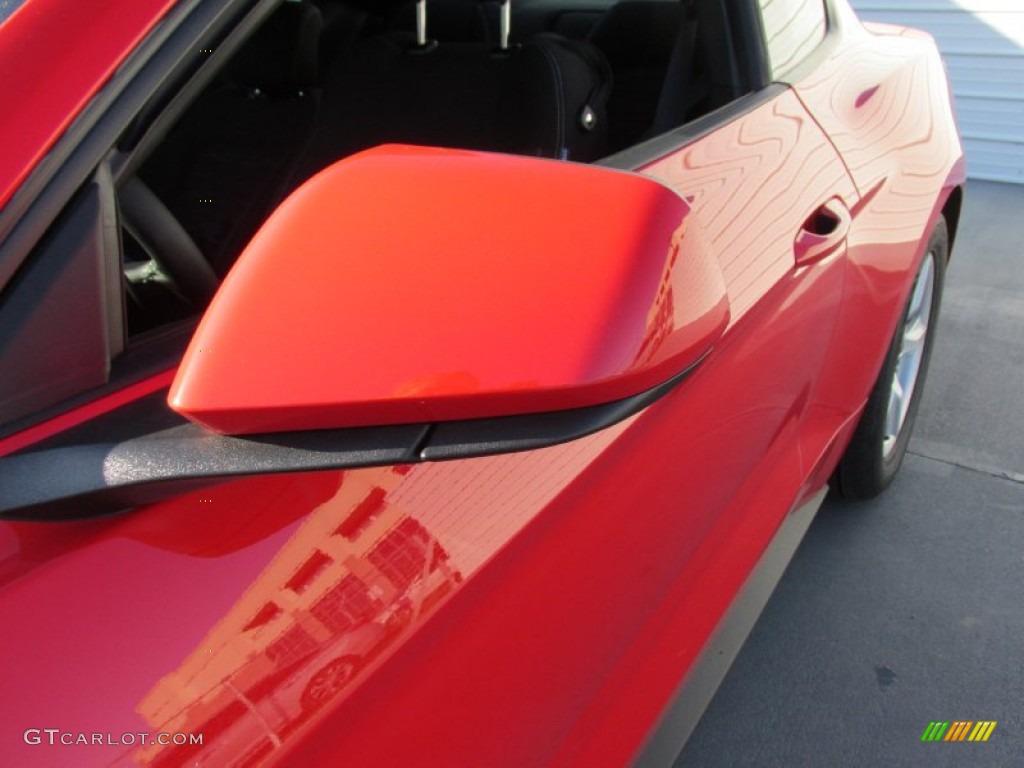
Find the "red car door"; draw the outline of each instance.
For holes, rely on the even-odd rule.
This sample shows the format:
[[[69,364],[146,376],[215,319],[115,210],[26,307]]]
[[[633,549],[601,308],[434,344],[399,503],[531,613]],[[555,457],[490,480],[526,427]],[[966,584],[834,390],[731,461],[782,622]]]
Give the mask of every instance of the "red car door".
[[[711,248],[720,262],[728,289],[732,318],[727,337],[742,338],[747,327],[757,326],[757,345],[729,367],[742,372],[720,396],[740,413],[764,429],[763,440],[735,441],[729,450],[737,459],[748,451],[748,467],[759,460],[784,428],[795,429],[793,460],[802,476],[809,476],[851,412],[822,414],[819,378],[826,377],[834,324],[843,300],[848,236],[859,195],[833,146],[791,90],[784,92],[680,151],[643,166],[642,171],[669,184],[692,201]],[[749,469],[731,479],[738,488]],[[811,488],[824,478],[815,477]]]
[[[862,224],[865,188],[855,184],[835,148],[794,91],[777,84],[662,138],[630,168],[666,183],[692,204],[687,233],[719,262],[732,314],[724,335],[701,365],[675,389],[637,415],[585,438],[535,451],[438,463],[259,477],[207,486],[117,517],[52,524],[0,521],[0,612],[19,621],[0,637],[5,670],[4,738],[13,764],[111,764],[189,765],[193,762],[382,765],[624,765],[661,720],[768,546],[809,497],[817,495],[856,415],[858,397],[835,398],[853,348],[834,344],[835,334],[853,332],[844,304],[851,290],[850,238],[867,252],[872,236]],[[84,734],[90,747],[62,752]]]
[[[712,132],[648,162],[642,168],[692,200],[695,223],[688,232],[720,259],[733,314],[725,336],[691,378],[642,413],[587,438],[533,452],[428,465],[251,479],[208,488],[110,520],[51,525],[4,523],[9,587],[1,593],[6,615],[23,617],[25,631],[5,636],[4,654],[21,662],[9,671],[10,690],[24,691],[10,720],[80,732],[115,732],[115,743],[87,753],[106,762],[120,754],[171,766],[206,753],[220,760],[279,756],[305,765],[344,756],[350,765],[433,764],[623,764],[648,733],[783,520],[801,502],[803,479],[832,435],[813,435],[814,371],[824,356],[842,294],[843,240],[813,263],[796,265],[805,222],[834,197],[853,208],[856,195],[833,149],[790,91],[779,90]],[[203,734],[204,745],[148,742],[119,733]],[[23,742],[34,758],[60,755]]]

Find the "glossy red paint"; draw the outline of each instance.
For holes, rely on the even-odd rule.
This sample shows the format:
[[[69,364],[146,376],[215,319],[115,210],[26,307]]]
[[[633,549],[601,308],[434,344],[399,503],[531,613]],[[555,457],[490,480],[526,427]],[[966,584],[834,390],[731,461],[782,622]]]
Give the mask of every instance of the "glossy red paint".
[[[538,451],[437,464],[255,478],[204,489],[118,517],[58,524],[0,522],[0,611],[14,631],[0,632],[4,698],[0,702],[0,753],[9,765],[144,765],[239,764],[385,766],[526,765],[623,766],[635,758],[759,557],[793,508],[824,484],[850,436],[923,246],[922,239],[964,171],[950,116],[925,111],[916,94],[939,87],[938,63],[912,35],[876,39],[846,16],[824,68],[784,94],[641,168],[693,202],[688,216],[721,268],[732,316],[713,352],[683,385],[628,421],[583,439]],[[203,748],[116,743],[85,747],[25,743],[25,730],[34,728],[76,733],[202,732]],[[820,206],[835,198],[851,212],[846,242],[800,266],[800,228]],[[901,149],[872,160],[867,149],[883,137],[905,150],[912,170],[901,170]],[[914,104],[911,124],[899,116]]]
[[[524,454],[439,464],[319,475],[324,497],[313,494],[310,475],[229,484],[137,511],[127,519],[78,525],[82,537],[34,562],[28,545],[9,560],[27,597],[63,589],[69,604],[84,603],[97,587],[118,603],[122,630],[112,648],[89,646],[90,675],[72,672],[84,650],[60,633],[28,649],[16,638],[0,650],[26,659],[26,672],[65,692],[58,707],[42,696],[23,705],[13,723],[43,719],[121,730],[201,731],[210,740],[202,752],[113,748],[83,757],[100,762],[135,754],[143,764],[182,763],[199,755],[224,763],[256,750],[281,765],[428,765],[533,764],[619,766],[632,757],[798,495],[810,460],[799,439],[809,417],[815,361],[824,356],[841,290],[841,253],[800,271],[795,268],[794,236],[810,211],[843,183],[843,169],[816,127],[791,96],[754,111],[735,127],[709,136],[651,170],[694,196],[695,213],[709,216],[708,240],[731,277],[730,296],[749,296],[747,273],[778,269],[759,300],[749,302],[706,361],[685,384],[634,419],[577,442]],[[374,633],[355,674],[313,712],[296,704],[336,650],[347,655],[366,632]],[[360,632],[323,623],[314,608],[334,590],[347,595],[340,610],[378,628]],[[781,192],[794,182],[785,169],[792,158],[806,155],[815,168],[832,167],[792,202]],[[334,561],[300,593],[287,586],[316,550]],[[730,199],[724,179],[742,173],[742,191],[777,182],[779,194]],[[724,204],[754,232],[737,240],[727,218],[712,216]],[[82,689],[109,702],[86,718],[78,708]],[[150,643],[128,670],[115,667],[126,646]],[[134,577],[117,581],[95,572],[97,557]],[[375,601],[347,591],[353,574],[380,595]],[[7,525],[14,547],[42,526]],[[84,632],[91,615],[84,609],[59,620]],[[175,594],[155,616],[148,600],[168,589]],[[407,583],[398,564],[415,553],[416,577]],[[756,386],[743,376],[721,377],[722,370],[756,371]],[[6,611],[32,612],[28,602],[1,606]],[[247,531],[252,518],[261,521],[258,541]],[[302,640],[295,660],[281,654]],[[722,421],[723,402],[736,417]],[[194,586],[217,578],[215,588]]]
[[[18,432],[7,438],[0,439],[0,457],[22,450],[36,443],[63,432],[169,386],[175,374],[173,369],[142,380],[45,421]]]
[[[16,129],[5,131],[0,159],[0,208],[5,204],[75,118],[147,33],[173,4],[175,0],[134,0],[130,2],[64,2],[60,0],[28,0],[4,23],[0,37],[0,104],[6,105],[7,118],[17,116]],[[45,64],[45,86],[41,85],[41,64]],[[82,30],[102,30],[87,33]]]
[[[75,753],[77,765],[100,765],[120,759],[149,764],[184,764],[200,754],[216,764],[243,757],[259,744],[282,764],[380,765],[411,758],[424,765],[533,763],[619,765],[633,735],[647,729],[671,683],[653,672],[684,669],[786,509],[785,501],[731,504],[728,482],[709,483],[727,461],[731,473],[750,475],[749,495],[764,490],[764,470],[751,472],[770,445],[771,473],[787,486],[799,469],[790,439],[797,422],[765,406],[777,395],[720,382],[698,370],[691,383],[636,419],[580,441],[537,452],[436,465],[255,479],[194,493],[115,519],[55,526],[0,524],[6,546],[1,608],[24,617],[23,631],[0,639],[0,648],[22,660],[7,679],[14,689],[32,688],[6,722],[19,733],[29,726],[124,732],[202,732],[207,752],[115,746]],[[318,605],[339,589],[343,614],[383,627],[355,676],[314,712],[299,706],[303,689],[336,647],[350,649],[352,629],[327,623]],[[616,747],[594,763],[574,761],[572,751],[591,738],[627,671],[634,668],[665,627],[668,607],[688,639],[687,652],[657,653],[641,690],[620,703],[626,717],[592,749]],[[720,352],[723,362],[763,365],[770,357],[751,325]],[[752,444],[737,446],[712,407],[721,397],[734,399],[751,413],[738,430]],[[13,741],[12,759],[59,765],[67,754]],[[334,561],[302,590],[288,585],[316,550]],[[264,624],[250,626],[269,601],[283,610]],[[57,590],[63,595],[59,613],[34,600]],[[113,638],[86,630],[116,618],[120,629]],[[348,591],[354,574],[377,598]],[[716,553],[724,538],[735,558],[720,562]],[[688,498],[681,512],[670,513],[667,500]],[[55,548],[50,528],[72,540]],[[604,681],[595,669],[622,670]],[[294,659],[281,654],[302,638]],[[776,417],[789,425],[772,436]],[[657,452],[636,452],[651,441]]]
[[[617,400],[643,392],[686,370],[711,348],[728,321],[728,305],[719,265],[688,217],[689,206],[678,194],[648,178],[586,165],[463,151],[383,147],[337,162],[303,185],[275,212],[239,258],[197,330],[170,392],[172,408],[211,429],[232,434],[476,418],[576,408]]]
[[[843,301],[828,359],[822,366],[820,387],[829,397],[822,406],[835,413],[858,409],[876,376],[910,286],[906,276],[917,272],[929,234],[953,189],[964,185],[966,168],[942,61],[928,34],[880,24],[866,30],[845,3],[836,4],[841,44],[835,45],[813,71],[793,82],[795,93],[836,144],[863,199],[853,210],[853,220],[847,240],[846,274]]]
[[[709,136],[645,167],[644,171],[693,198],[694,214],[703,226],[725,274],[735,327],[753,310],[758,312],[750,322],[777,328],[762,341],[772,354],[748,375],[798,411],[805,424],[795,435],[801,443],[801,463],[808,474],[839,436],[852,414],[860,409],[868,393],[864,387],[856,401],[841,408],[834,405],[833,385],[821,372],[835,352],[833,335],[847,285],[846,239],[836,240],[813,264],[801,266],[808,219],[825,205],[855,210],[860,201],[857,191],[829,140],[792,93],[786,93]],[[801,302],[778,298],[792,280],[800,286]],[[855,345],[838,352],[847,364],[856,359]]]

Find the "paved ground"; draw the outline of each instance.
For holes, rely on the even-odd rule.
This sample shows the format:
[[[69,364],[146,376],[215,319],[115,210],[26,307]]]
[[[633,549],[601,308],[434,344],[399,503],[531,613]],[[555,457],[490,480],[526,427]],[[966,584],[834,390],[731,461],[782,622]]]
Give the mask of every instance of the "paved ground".
[[[971,183],[945,295],[933,365],[907,460],[893,487],[882,498],[861,506],[828,499],[736,662],[681,756],[678,766],[1024,766],[1024,255],[1024,186]],[[998,724],[988,743],[920,743],[929,720],[997,720]]]

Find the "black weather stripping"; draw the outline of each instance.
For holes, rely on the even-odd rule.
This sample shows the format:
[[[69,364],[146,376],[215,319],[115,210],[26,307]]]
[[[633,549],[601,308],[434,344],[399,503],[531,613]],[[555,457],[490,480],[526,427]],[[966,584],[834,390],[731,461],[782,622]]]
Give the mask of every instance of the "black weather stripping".
[[[0,459],[0,519],[50,521],[79,519],[124,511],[232,478],[277,473],[340,469],[458,459],[536,449],[563,443],[599,431],[633,415],[667,394],[699,364],[700,360],[686,371],[643,393],[607,404],[547,413],[428,424],[354,428],[233,437],[217,435],[191,423],[123,441],[89,443],[23,453]]]
[[[93,443],[20,454],[0,460],[0,518],[41,520],[77,519],[112,513],[161,500],[229,478],[273,473],[296,472],[416,462],[416,449],[428,431],[424,425],[306,432],[239,438],[216,435],[196,425],[190,424],[117,443]]]

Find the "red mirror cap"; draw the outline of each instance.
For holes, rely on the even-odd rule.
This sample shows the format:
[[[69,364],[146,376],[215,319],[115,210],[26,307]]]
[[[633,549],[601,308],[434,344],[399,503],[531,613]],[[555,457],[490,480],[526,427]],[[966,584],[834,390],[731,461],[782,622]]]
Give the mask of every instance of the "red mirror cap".
[[[355,155],[330,166],[294,192],[264,224],[226,278],[198,328],[171,389],[169,401],[174,410],[217,432],[235,434],[454,420],[541,412],[595,405],[638,394],[666,380],[703,355],[727,324],[728,310],[720,269],[689,220],[689,205],[668,187],[642,176],[585,165],[466,151],[390,146]]]

